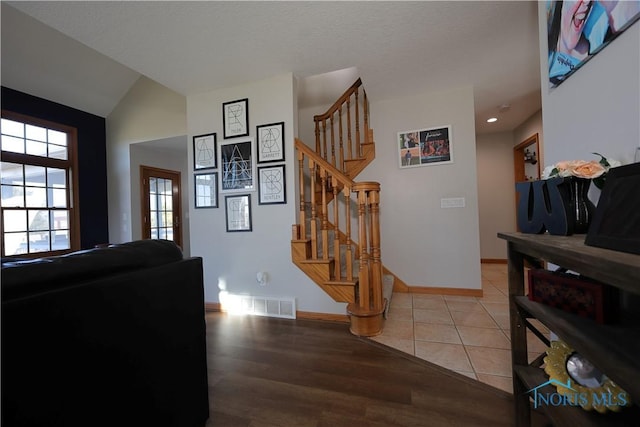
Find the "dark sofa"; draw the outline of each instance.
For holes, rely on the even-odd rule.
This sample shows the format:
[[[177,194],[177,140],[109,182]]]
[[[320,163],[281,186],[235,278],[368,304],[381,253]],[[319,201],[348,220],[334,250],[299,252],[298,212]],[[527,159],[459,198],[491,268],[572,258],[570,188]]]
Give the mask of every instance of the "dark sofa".
[[[2,313],[1,340],[2,426],[174,426],[178,427],[203,426],[209,417],[202,265],[201,257],[183,258],[182,252],[172,241],[144,240],[81,251],[62,256],[2,263]]]

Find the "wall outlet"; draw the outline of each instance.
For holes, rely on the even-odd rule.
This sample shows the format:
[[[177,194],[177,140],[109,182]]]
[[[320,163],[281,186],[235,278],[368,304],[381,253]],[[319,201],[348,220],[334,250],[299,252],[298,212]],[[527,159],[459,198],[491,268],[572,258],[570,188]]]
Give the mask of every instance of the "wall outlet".
[[[445,209],[446,208],[464,208],[465,206],[465,198],[463,197],[459,197],[455,198],[442,198],[441,201],[441,208]]]

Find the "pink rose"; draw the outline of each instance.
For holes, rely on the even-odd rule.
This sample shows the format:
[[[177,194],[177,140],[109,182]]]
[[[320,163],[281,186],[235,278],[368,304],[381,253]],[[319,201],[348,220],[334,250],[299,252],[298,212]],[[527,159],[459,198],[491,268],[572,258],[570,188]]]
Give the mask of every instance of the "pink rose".
[[[591,179],[597,178],[604,174],[606,170],[601,164],[595,161],[586,162],[584,161],[580,161],[573,165],[573,171],[572,175],[582,178]]]

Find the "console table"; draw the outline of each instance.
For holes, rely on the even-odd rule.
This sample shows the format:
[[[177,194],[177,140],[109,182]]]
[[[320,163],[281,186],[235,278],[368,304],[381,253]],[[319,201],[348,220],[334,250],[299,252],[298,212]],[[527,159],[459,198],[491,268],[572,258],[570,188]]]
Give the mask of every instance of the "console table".
[[[536,318],[570,346],[585,357],[630,395],[633,402],[633,406],[622,408],[621,412],[602,414],[571,406],[547,406],[540,408],[554,425],[581,426],[622,426],[637,425],[640,415],[640,320],[623,319],[617,323],[604,325],[530,300],[524,295],[525,283],[524,272],[525,260],[536,262],[545,261],[576,272],[619,289],[621,293],[640,294],[640,255],[631,254],[584,245],[585,235],[560,236],[515,233],[498,233],[498,237],[506,240],[508,247],[508,273],[513,386],[515,409],[515,422],[517,426],[529,426],[531,422],[531,406],[528,391],[544,383],[549,379],[542,368],[529,365],[527,349],[527,329],[534,329],[527,319]],[[555,391],[555,387],[547,386],[549,392]]]

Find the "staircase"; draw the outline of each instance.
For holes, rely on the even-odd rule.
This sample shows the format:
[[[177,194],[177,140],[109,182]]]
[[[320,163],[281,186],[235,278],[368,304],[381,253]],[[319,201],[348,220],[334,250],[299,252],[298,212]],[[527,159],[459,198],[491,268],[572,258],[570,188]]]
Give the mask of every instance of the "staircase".
[[[369,113],[367,97],[359,78],[324,114],[315,116],[315,149],[298,139],[294,140],[298,162],[299,196],[298,223],[293,225],[291,246],[292,261],[337,302],[346,302],[351,332],[359,336],[373,336],[382,333],[385,312],[393,290],[393,275],[383,276],[380,248],[380,225],[379,221],[380,185],[376,182],[359,182],[354,179],[375,157],[375,146],[372,131],[369,126]]]

